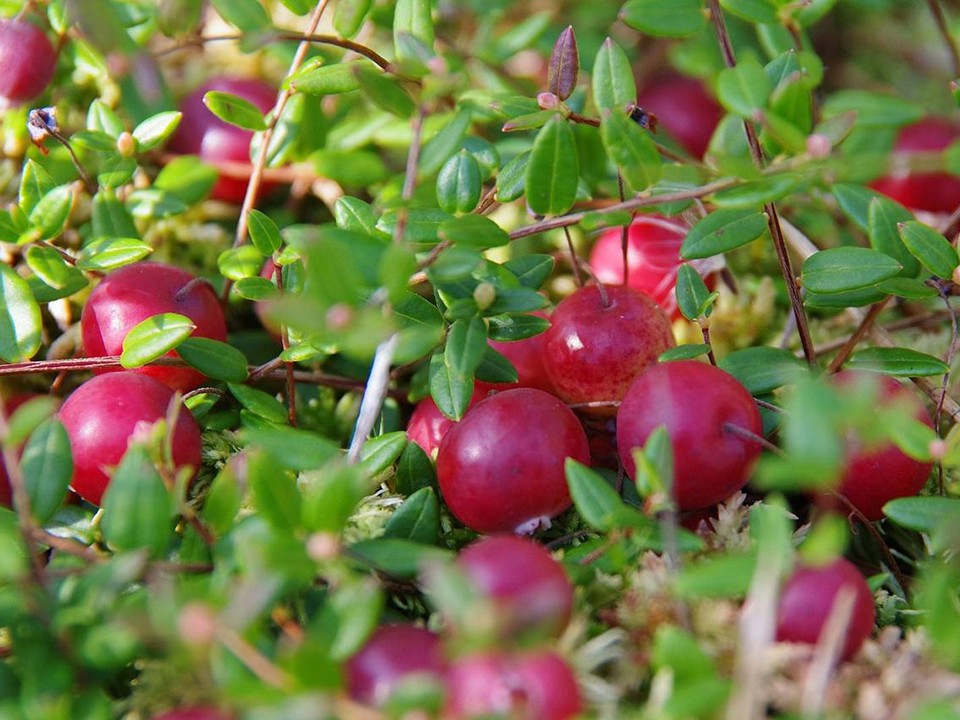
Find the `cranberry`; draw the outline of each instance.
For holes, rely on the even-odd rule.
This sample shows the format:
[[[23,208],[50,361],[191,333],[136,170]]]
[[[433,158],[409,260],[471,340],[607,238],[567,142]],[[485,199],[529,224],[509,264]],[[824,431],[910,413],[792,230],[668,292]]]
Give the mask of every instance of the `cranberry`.
[[[74,468],[71,486],[82,498],[98,506],[109,481],[108,470],[119,464],[131,438],[145,424],[151,424],[166,416],[175,391],[155,380],[140,373],[128,371],[97,376],[82,385],[70,395],[59,410],[59,417],[70,439]],[[190,465],[196,470],[201,464],[201,436],[199,427],[189,411],[181,406],[172,438],[173,460],[177,466]]]
[[[426,629],[407,624],[393,624],[379,627],[359,651],[348,661],[345,668],[348,694],[359,703],[381,708],[399,684],[415,675],[442,678],[447,669],[440,638]]]
[[[210,91],[226,92],[240,97],[252,103],[265,114],[274,107],[277,91],[269,85],[257,79],[238,77],[219,77],[210,80],[184,98],[180,107],[183,117],[168,146],[172,152],[198,155],[200,159],[215,165],[221,162],[250,163],[250,144],[253,136],[252,132],[230,124],[217,118],[203,103],[203,96]],[[246,192],[247,179],[221,176],[217,181],[211,193],[213,198],[236,203],[242,202]],[[268,187],[265,183],[262,190],[267,191]]]
[[[43,93],[52,79],[56,65],[56,53],[47,36],[37,27],[31,23],[17,20],[0,20],[0,108],[13,106],[29,101]]]
[[[528,387],[540,389],[551,393],[555,392],[553,386],[546,373],[543,356],[546,332],[535,336],[515,341],[489,341],[490,346],[506,357],[517,371],[518,377],[517,383],[505,387]],[[548,320],[548,315],[542,311],[537,311],[531,314]],[[504,387],[498,385],[492,387]]]
[[[943,172],[917,172],[905,167],[899,168],[895,167],[890,174],[871,183],[871,187],[910,208],[934,212],[951,212],[960,205],[960,177]],[[907,154],[913,153],[942,154],[960,135],[960,127],[946,120],[935,117],[928,117],[901,129],[894,147],[895,151]]]
[[[882,509],[885,503],[896,498],[916,495],[925,486],[933,464],[916,460],[907,455],[889,440],[878,446],[865,446],[856,433],[848,433],[846,438],[843,471],[837,490],[870,521],[884,518]],[[922,403],[912,391],[891,377],[879,374],[853,371],[843,371],[832,378],[842,392],[857,383],[872,380],[879,384],[879,400],[881,404],[902,403],[911,409],[914,417],[933,428],[932,418]]]
[[[824,566],[800,566],[796,568],[783,589],[779,604],[776,637],[778,641],[811,644],[817,643],[841,590],[846,588],[854,593],[854,602],[850,619],[846,631],[841,658],[847,660],[853,657],[874,629],[875,611],[873,596],[864,578],[854,565],[842,557]]]
[[[121,268],[108,275],[91,293],[81,315],[81,328],[85,351],[88,356],[119,356],[125,336],[135,325],[158,313],[179,313],[191,319],[197,327],[193,335],[221,341],[226,341],[226,329],[223,311],[213,288],[182,269],[158,263],[138,262]],[[201,373],[190,368],[165,366],[144,366],[136,370],[179,390],[190,390],[202,384],[205,378]],[[109,368],[95,371],[101,373],[116,371]]]
[[[664,312],[650,297],[623,286],[605,286],[606,305],[597,286],[591,285],[580,289],[558,304],[552,317],[552,327],[547,331],[544,347],[544,366],[558,396],[570,404],[620,400],[635,377],[656,361],[661,353],[675,345],[670,322]]]
[[[545,634],[559,634],[569,622],[573,600],[573,588],[563,568],[544,547],[529,539],[503,534],[479,540],[462,551],[456,560],[475,587],[484,595],[493,600],[501,630],[509,637],[521,632],[535,630]]]
[[[575,676],[567,663],[553,652],[540,651],[514,655],[491,653],[466,656],[454,662],[448,675],[447,688],[447,702],[443,716],[455,720],[480,717],[508,717],[514,720],[564,720],[578,716],[582,710],[581,696]]]
[[[648,112],[652,112],[658,119],[658,127],[675,139],[692,157],[701,158],[708,147],[716,126],[724,115],[723,109],[708,92],[702,82],[689,76],[666,74],[655,78],[639,92],[638,105]]]
[[[590,459],[586,435],[576,416],[558,399],[540,390],[529,388],[518,388],[497,393],[480,402],[448,431],[439,449],[437,468],[440,490],[448,507],[463,524],[478,532],[532,532],[569,507],[571,503],[565,476],[564,463],[569,456],[585,464]]]
[[[438,450],[445,435],[458,422],[442,414],[432,398],[428,396],[419,402],[414,409],[407,426],[406,432],[408,439],[420,446],[428,456],[434,457],[434,452]],[[489,386],[480,386],[475,389],[468,406],[468,410],[486,397],[489,390]]]
[[[730,430],[732,425],[759,436],[762,432],[761,417],[752,396],[733,376],[711,365],[692,360],[661,363],[647,370],[632,384],[622,402],[617,417],[617,440],[621,460],[628,475],[635,478],[634,449],[643,446],[649,436],[658,426],[665,425],[670,437],[674,455],[673,493],[679,509],[684,511],[708,507],[723,500],[743,487],[761,450],[759,444]]]

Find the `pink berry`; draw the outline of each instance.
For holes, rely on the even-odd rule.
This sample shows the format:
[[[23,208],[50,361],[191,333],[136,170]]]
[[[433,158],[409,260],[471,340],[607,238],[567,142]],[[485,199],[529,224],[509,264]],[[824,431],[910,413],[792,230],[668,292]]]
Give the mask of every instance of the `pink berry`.
[[[546,337],[546,332],[535,336],[515,341],[489,341],[490,346],[507,358],[518,372],[518,379],[516,383],[504,386],[492,384],[492,387],[531,387],[553,393],[554,389],[545,370],[543,357]],[[531,314],[548,320],[548,315],[542,311],[537,311]]]
[[[70,439],[74,468],[71,486],[82,498],[95,505],[99,505],[110,478],[108,471],[120,463],[131,437],[145,425],[166,417],[174,390],[143,374],[127,371],[96,376],[82,385],[70,395],[59,410],[59,417]],[[188,465],[196,470],[201,464],[201,435],[199,427],[189,411],[181,406],[172,438],[173,460],[177,467]]]
[[[393,624],[379,627],[359,651],[348,661],[345,668],[348,694],[357,702],[376,707],[382,707],[400,683],[414,676],[421,676],[442,679],[447,669],[440,638],[426,629],[407,624]]]
[[[800,566],[796,568],[783,589],[779,604],[776,637],[778,641],[795,643],[816,644],[829,618],[839,594],[844,587],[854,594],[852,613],[846,629],[841,658],[847,660],[853,657],[873,631],[875,619],[875,610],[873,596],[864,578],[854,565],[842,557],[824,566]]]
[[[428,396],[419,402],[414,409],[409,420],[406,431],[408,439],[420,446],[428,456],[432,457],[439,448],[445,435],[458,422],[442,414],[432,398]],[[489,386],[482,386],[476,388],[468,406],[468,410],[486,397],[489,390]]]
[[[518,388],[497,393],[479,403],[448,431],[439,449],[437,471],[440,489],[447,506],[464,525],[482,533],[509,532],[532,532],[569,507],[571,503],[565,476],[564,463],[569,456],[585,464],[589,459],[588,442],[582,426],[572,411],[556,398],[540,390],[529,388]]]
[[[701,81],[687,76],[672,74],[665,74],[655,78],[639,92],[638,103],[643,109],[656,115],[659,129],[674,138],[692,157],[701,158],[706,151],[716,126],[724,115],[724,111],[714,98],[709,94]]]
[[[732,425],[758,436],[762,434],[761,417],[752,396],[733,376],[711,365],[693,360],[660,363],[639,376],[626,393],[617,415],[617,442],[621,460],[628,475],[635,479],[634,449],[643,447],[650,434],[664,424],[670,437],[674,456],[673,494],[679,508],[684,511],[708,507],[723,500],[743,487],[761,450],[760,445],[730,429]]]
[[[81,315],[81,328],[86,356],[120,356],[124,338],[135,325],[158,313],[178,313],[191,319],[197,326],[193,336],[226,341],[226,328],[223,311],[215,292],[208,284],[199,281],[187,271],[172,266],[150,262],[139,262],[121,268],[106,276],[90,295]],[[175,389],[186,391],[201,386],[206,377],[192,368],[164,366],[143,366],[136,371],[150,376]],[[114,372],[114,369],[100,369],[98,373]],[[176,356],[175,350],[167,356]]]
[[[0,107],[7,107],[24,103],[43,93],[53,78],[57,57],[54,49],[46,35],[36,26],[28,22],[16,20],[0,20]]]

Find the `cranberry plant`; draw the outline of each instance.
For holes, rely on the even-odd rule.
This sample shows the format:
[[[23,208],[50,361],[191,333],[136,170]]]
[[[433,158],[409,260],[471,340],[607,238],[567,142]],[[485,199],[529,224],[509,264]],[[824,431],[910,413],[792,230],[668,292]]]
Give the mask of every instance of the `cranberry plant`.
[[[645,0],[537,3],[518,0],[8,0],[0,3],[0,254],[0,716],[20,719],[98,718],[655,717],[958,717],[959,659],[960,392],[953,381],[960,330],[952,300],[960,280],[960,18],[940,0]]]

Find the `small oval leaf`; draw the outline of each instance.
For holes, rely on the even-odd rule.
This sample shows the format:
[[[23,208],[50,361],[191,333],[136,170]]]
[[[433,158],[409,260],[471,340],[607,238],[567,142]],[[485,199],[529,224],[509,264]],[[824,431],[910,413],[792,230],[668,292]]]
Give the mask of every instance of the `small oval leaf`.
[[[41,347],[42,318],[40,309],[26,281],[20,277],[12,267],[5,263],[0,263],[0,358],[9,363],[22,362],[30,359]]]
[[[917,258],[931,273],[942,278],[950,278],[960,262],[956,248],[941,234],[932,228],[917,221],[908,221],[897,224],[899,235],[904,244],[913,256]]]
[[[184,361],[208,377],[228,382],[240,383],[246,380],[248,376],[248,371],[246,358],[240,350],[226,343],[207,338],[197,337],[188,337],[177,345],[177,353]]]
[[[811,256],[803,263],[802,276],[803,286],[812,292],[821,293],[836,293],[870,287],[899,273],[903,266],[893,258],[868,248],[852,247],[839,247],[820,251]]]
[[[157,359],[175,348],[196,329],[195,323],[188,317],[175,313],[162,313],[150,317],[131,328],[125,337],[122,345],[123,349],[120,358],[121,365],[125,368],[136,368]]]
[[[704,258],[723,253],[749,243],[761,235],[767,227],[768,219],[765,213],[739,209],[720,209],[706,216],[691,229],[681,246],[680,257],[687,260]]]
[[[941,375],[948,371],[948,365],[938,358],[928,354],[906,348],[892,347],[873,347],[854,353],[845,366],[853,369],[871,370],[898,377],[917,377]]]
[[[534,142],[525,176],[526,198],[531,211],[541,215],[559,215],[569,210],[575,200],[579,178],[579,165],[574,134],[564,118],[556,114],[539,132]]]
[[[207,91],[203,97],[203,102],[212,113],[225,122],[244,129],[255,131],[260,131],[266,128],[263,114],[258,107],[248,100],[230,93],[219,91]]]

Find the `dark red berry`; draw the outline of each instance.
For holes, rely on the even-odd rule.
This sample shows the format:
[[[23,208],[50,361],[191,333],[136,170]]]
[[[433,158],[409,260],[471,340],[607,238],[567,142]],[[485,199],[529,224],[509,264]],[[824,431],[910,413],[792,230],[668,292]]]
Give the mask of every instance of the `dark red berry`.
[[[139,262],[121,268],[106,276],[90,295],[81,315],[81,327],[85,353],[89,356],[120,356],[124,338],[135,325],[158,313],[178,313],[191,319],[197,326],[193,336],[226,341],[226,328],[223,311],[215,292],[209,284],[202,282],[186,271],[172,266],[150,262]],[[159,366],[143,366],[136,371],[150,376],[175,389],[186,391],[202,385],[206,377],[192,368]],[[115,369],[100,369],[98,373],[113,372]],[[174,351],[167,356],[177,356]]]
[[[733,376],[711,365],[693,360],[661,363],[644,372],[627,391],[617,415],[617,441],[621,460],[628,475],[635,479],[634,449],[643,447],[651,433],[664,424],[670,437],[674,456],[673,494],[680,511],[709,507],[725,499],[743,487],[761,450],[760,444],[737,434],[736,427],[757,436],[762,434],[761,417],[752,396]]]
[[[585,464],[590,459],[587,438],[576,416],[558,399],[540,390],[529,388],[518,388],[497,393],[479,403],[448,431],[439,449],[437,471],[440,489],[447,506],[463,524],[478,532],[532,532],[569,507],[571,503],[565,476],[564,463],[569,456]]]
[[[724,114],[723,109],[709,93],[701,81],[691,77],[675,74],[665,74],[655,78],[639,91],[638,105],[656,116],[658,130],[672,136],[692,157],[701,158],[708,147],[716,126]]]
[[[443,414],[437,406],[432,398],[428,396],[419,402],[414,409],[409,420],[406,431],[407,437],[421,447],[427,455],[433,457],[435,451],[439,449],[443,439],[447,433],[457,422]],[[477,387],[468,405],[468,410],[487,396],[488,387]]]
[[[400,683],[414,676],[423,676],[442,680],[446,669],[446,663],[440,638],[424,628],[403,624],[393,624],[379,627],[360,650],[347,663],[345,668],[348,694],[357,702],[375,707],[382,707]]]
[[[43,93],[52,80],[56,65],[56,53],[47,36],[36,26],[28,22],[16,20],[0,20],[0,108],[8,107],[29,101]]]

